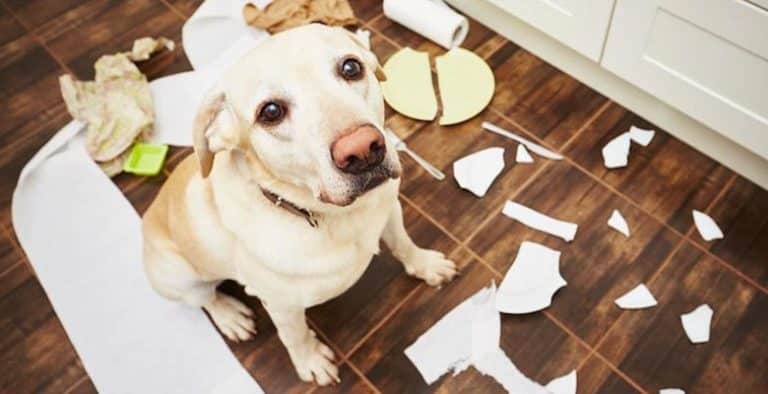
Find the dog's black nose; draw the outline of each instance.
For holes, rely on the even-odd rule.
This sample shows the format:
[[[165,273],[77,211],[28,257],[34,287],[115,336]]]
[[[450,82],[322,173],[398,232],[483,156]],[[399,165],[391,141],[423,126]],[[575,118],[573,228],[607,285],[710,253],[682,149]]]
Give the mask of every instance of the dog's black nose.
[[[370,125],[364,125],[348,133],[345,133],[331,144],[331,156],[337,168],[346,173],[359,174],[364,172],[380,164],[384,159],[386,152],[384,137],[378,129]]]

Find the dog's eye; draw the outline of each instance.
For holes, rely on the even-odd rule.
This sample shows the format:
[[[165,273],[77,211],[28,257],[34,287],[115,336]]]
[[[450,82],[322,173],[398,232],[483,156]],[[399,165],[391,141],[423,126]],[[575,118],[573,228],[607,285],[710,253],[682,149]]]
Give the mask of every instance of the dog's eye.
[[[269,101],[262,105],[257,117],[257,121],[263,124],[272,125],[280,122],[284,118],[285,114],[285,109],[283,105],[277,102],[273,101]]]
[[[339,75],[346,80],[351,81],[358,80],[362,78],[364,69],[362,63],[358,60],[354,58],[347,58],[341,61],[338,68]]]

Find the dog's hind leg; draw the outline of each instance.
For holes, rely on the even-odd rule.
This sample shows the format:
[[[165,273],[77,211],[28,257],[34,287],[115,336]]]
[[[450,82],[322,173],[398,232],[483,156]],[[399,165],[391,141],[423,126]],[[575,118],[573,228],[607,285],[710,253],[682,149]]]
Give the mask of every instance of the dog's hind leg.
[[[449,281],[457,274],[455,263],[449,260],[440,252],[418,247],[408,234],[405,228],[402,215],[402,208],[399,200],[397,200],[382,234],[382,239],[394,256],[402,262],[407,273],[423,280],[429,285],[437,286]]]
[[[256,332],[251,310],[245,305],[236,299],[216,290],[220,280],[206,280],[175,250],[175,246],[170,241],[158,241],[152,242],[145,238],[144,255],[145,270],[152,286],[159,294],[172,300],[179,301],[194,307],[201,307],[206,310],[215,324],[224,336],[233,341],[242,341],[251,339]]]

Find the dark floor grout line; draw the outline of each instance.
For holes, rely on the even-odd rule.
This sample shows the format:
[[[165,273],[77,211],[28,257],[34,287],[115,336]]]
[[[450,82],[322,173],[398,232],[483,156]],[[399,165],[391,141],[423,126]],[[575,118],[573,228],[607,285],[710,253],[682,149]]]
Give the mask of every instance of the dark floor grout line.
[[[46,52],[50,56],[54,59],[56,63],[68,73],[75,75],[72,71],[48,46],[46,42],[31,28],[24,23],[22,19],[17,15],[15,11],[8,6],[5,2],[5,0],[0,0],[0,3],[19,25],[21,25],[30,37],[42,47]]]
[[[170,11],[179,17],[182,21],[186,21],[189,17],[190,16],[186,15],[171,4],[166,1],[168,0],[160,0]]]
[[[588,170],[564,154],[564,161],[576,168],[581,172],[594,180],[637,209],[649,216],[669,231],[678,236],[690,240],[685,234],[671,226],[663,220],[640,205],[629,197]],[[760,285],[739,270],[733,266],[699,245],[695,242],[690,242],[696,247],[717,261],[763,293],[768,294],[768,289]],[[538,142],[548,146],[550,145],[532,133],[517,122],[507,116],[499,110],[492,108],[491,110],[499,116],[518,127],[533,138]],[[555,152],[561,153],[561,151],[554,149]]]
[[[596,121],[614,102],[608,99],[585,123],[563,144],[561,148],[560,147],[561,152],[566,152],[572,143],[574,143],[578,137]]]
[[[376,386],[355,364],[350,361],[347,361],[347,364],[352,371],[370,388],[372,389],[374,393],[378,394],[382,393]]]

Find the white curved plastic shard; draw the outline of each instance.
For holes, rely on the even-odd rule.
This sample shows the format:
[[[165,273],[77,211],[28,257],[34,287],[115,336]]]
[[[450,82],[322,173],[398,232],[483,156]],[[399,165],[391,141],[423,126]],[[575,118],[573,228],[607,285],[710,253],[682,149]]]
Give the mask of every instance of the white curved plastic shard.
[[[554,394],[576,394],[577,390],[577,374],[575,369],[569,373],[563,376],[554,379],[547,384],[545,388],[549,393]]]
[[[494,75],[487,63],[479,56],[472,52],[462,48],[453,48],[444,55],[435,58],[439,90],[443,108],[442,115],[439,120],[439,125],[450,125],[465,121],[479,114],[490,102],[493,96],[495,85]]]
[[[612,228],[623,234],[627,237],[631,236],[628,224],[624,218],[618,210],[614,209],[607,223]]]
[[[500,174],[504,167],[504,149],[499,147],[492,147],[468,155],[454,162],[453,167],[454,176],[459,186],[471,192],[479,197],[483,197],[495,179]]]
[[[507,272],[498,290],[496,298],[496,307],[500,312],[516,314],[523,314],[542,310],[550,305],[553,296],[556,291],[567,284],[559,272],[559,262],[560,252],[533,242],[525,241],[521,245],[513,264]]]
[[[516,152],[516,162],[519,163],[531,163],[534,161],[533,158],[523,144],[518,144]]]
[[[494,378],[508,393],[547,394],[548,392],[544,387],[525,376],[514,364],[508,357],[501,348],[497,348],[495,351],[487,353],[480,359],[474,363],[475,368],[484,375],[488,375]]]
[[[381,82],[382,92],[387,103],[394,109],[405,116],[416,119],[428,121],[434,119],[437,112],[437,100],[433,91],[432,76],[427,52],[416,51],[406,46],[390,57],[384,65],[383,69],[387,79]]]
[[[648,130],[640,128],[635,126],[631,126],[629,132],[631,140],[643,146],[648,146],[656,134],[654,130]]]
[[[503,209],[502,213],[507,216],[535,229],[546,232],[559,237],[568,242],[573,241],[578,228],[576,224],[552,218],[532,209],[512,201],[507,201]]]
[[[690,341],[695,344],[708,342],[710,338],[710,327],[713,311],[707,304],[703,304],[691,312],[686,314],[681,315],[681,319],[683,327]]]
[[[642,309],[651,307],[657,305],[657,301],[647,287],[643,284],[639,284],[639,285],[614,301],[620,307],[624,309]]]
[[[697,210],[692,211],[694,221],[698,231],[703,239],[706,241],[710,241],[716,239],[720,239],[724,236],[720,228],[712,218],[706,214]]]
[[[659,394],[685,394],[685,391],[681,389],[675,388],[664,388],[666,389],[661,389],[659,392]]]
[[[605,168],[616,168],[625,167],[628,163],[628,159],[631,141],[629,132],[623,133],[613,139],[604,146],[602,150],[602,154],[604,161]]]

